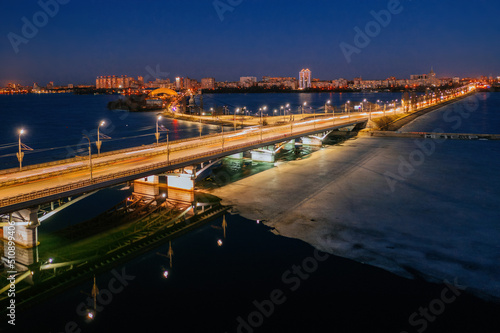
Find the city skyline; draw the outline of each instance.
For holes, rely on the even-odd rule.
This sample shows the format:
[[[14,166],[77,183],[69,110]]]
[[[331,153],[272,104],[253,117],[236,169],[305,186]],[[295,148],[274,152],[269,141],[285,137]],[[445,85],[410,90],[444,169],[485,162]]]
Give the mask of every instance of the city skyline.
[[[438,3],[389,0],[366,3],[333,3],[304,6],[303,2],[293,1],[267,3],[263,1],[196,1],[188,3],[155,2],[140,6],[130,1],[101,3],[90,1],[84,4],[65,0],[46,0],[28,4],[14,3],[3,4],[6,15],[1,31],[3,35],[0,60],[4,65],[0,73],[0,83],[3,87],[10,82],[26,84],[53,82],[57,85],[92,83],[98,75],[122,75],[150,77],[190,77],[198,79],[214,76],[218,81],[236,81],[243,75],[262,76],[296,77],[299,69],[308,68],[320,79],[351,78],[384,79],[391,76],[406,78],[414,74],[427,73],[432,66],[440,77],[458,77],[499,76],[500,68],[496,56],[500,51],[499,43],[492,43],[498,30],[495,21],[500,5],[484,1],[445,1]]]

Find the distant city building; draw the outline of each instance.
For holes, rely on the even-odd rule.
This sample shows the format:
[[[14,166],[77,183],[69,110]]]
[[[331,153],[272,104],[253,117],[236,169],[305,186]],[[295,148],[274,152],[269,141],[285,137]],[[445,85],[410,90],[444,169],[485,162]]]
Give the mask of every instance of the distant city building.
[[[204,89],[211,90],[215,89],[216,83],[215,78],[202,78],[201,81],[201,88]]]
[[[299,73],[299,89],[306,89],[311,87],[311,71],[308,69],[302,69]]]
[[[240,83],[241,87],[245,87],[246,88],[251,87],[257,84],[257,78],[255,77],[248,76],[244,77],[240,77]]]
[[[183,88],[185,89],[196,90],[200,88],[201,86],[199,82],[195,79],[185,78]]]
[[[436,73],[434,72],[432,68],[429,74],[425,74],[411,75],[410,77],[410,81],[406,83],[408,84],[406,85],[421,86],[430,86],[434,85],[436,86],[441,85],[441,81],[440,80],[436,78]]]
[[[286,89],[297,89],[298,86],[297,79],[293,77],[277,77],[263,76],[262,81],[257,83],[258,88],[259,87],[266,88],[279,88]]]
[[[99,89],[120,89],[129,88],[134,80],[132,77],[129,77],[125,75],[120,76],[116,76],[115,75],[111,76],[101,76],[97,77],[96,82],[96,88]]]
[[[178,90],[179,90],[183,87],[184,83],[184,78],[180,77],[176,77],[175,82],[177,91]]]

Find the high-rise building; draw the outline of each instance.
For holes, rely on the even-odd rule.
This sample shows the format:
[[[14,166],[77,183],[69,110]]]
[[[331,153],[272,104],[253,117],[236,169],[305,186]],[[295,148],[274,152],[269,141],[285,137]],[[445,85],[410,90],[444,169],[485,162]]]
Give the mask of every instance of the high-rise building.
[[[101,76],[97,77],[96,82],[96,88],[99,89],[103,88],[104,89],[116,89],[129,88],[134,78],[128,77],[125,75],[120,76],[116,76],[112,75],[114,76]]]
[[[255,77],[248,76],[244,77],[240,77],[240,85],[243,87],[247,87],[245,88],[251,87],[257,84],[257,78]]]
[[[215,78],[202,78],[201,81],[201,88],[204,89],[211,90],[215,89]]]
[[[311,71],[308,69],[302,69],[299,73],[299,89],[306,89],[311,87]]]

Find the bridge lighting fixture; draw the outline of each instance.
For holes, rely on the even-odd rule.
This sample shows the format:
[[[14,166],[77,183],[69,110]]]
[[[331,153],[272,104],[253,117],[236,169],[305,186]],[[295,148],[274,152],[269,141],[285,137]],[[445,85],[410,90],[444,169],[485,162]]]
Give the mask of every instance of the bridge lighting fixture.
[[[98,149],[98,157],[100,154],[100,150],[102,143],[102,141],[100,141],[100,127],[104,125],[105,125],[105,120],[101,121],[97,129],[97,140],[96,145]]]

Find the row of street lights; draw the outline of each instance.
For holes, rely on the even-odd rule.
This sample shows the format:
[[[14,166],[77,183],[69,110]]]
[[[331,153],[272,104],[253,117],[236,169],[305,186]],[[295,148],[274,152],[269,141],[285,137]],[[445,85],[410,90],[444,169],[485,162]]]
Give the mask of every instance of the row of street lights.
[[[21,135],[25,134],[25,130],[21,129],[18,133],[18,149],[17,156],[19,163],[19,169],[22,170],[22,163],[24,156],[23,150],[33,150],[21,142]],[[95,142],[98,152],[99,157],[102,144],[100,133],[100,128],[106,124],[105,121],[101,121],[97,128],[97,141]],[[263,140],[263,112],[267,110],[267,106],[259,107],[260,125],[260,139]],[[159,121],[163,119],[160,114],[156,119],[156,130],[155,134],[156,140],[156,145],[159,146],[160,133],[159,126]],[[89,146],[89,157],[91,180],[92,178],[92,168],[91,139],[86,135],[83,136],[88,140]],[[242,111],[245,115],[249,112],[246,107],[236,109],[233,116],[235,131],[236,129],[236,113]],[[283,113],[283,119],[285,122],[285,116],[287,111],[290,112],[290,104],[280,106],[280,114]],[[169,130],[166,128],[167,154],[167,162],[169,162],[170,149],[169,144]],[[350,119],[350,99],[345,104],[345,111]],[[331,107],[331,100],[327,100],[324,106],[325,114],[328,113],[328,108]],[[307,101],[300,105],[302,117],[303,119],[304,109],[307,105]],[[224,149],[224,129],[222,125],[222,149]],[[361,104],[362,111],[364,111],[364,103],[367,103],[365,98]],[[335,110],[334,108],[332,113],[333,117],[333,122],[335,122]],[[315,115],[314,111],[314,127],[316,127]],[[293,122],[291,122],[291,130],[293,133]],[[384,114],[385,116],[386,105],[384,102]],[[275,115],[278,111],[278,109],[273,109]],[[377,100],[377,104],[381,101]],[[370,112],[371,110],[371,104],[370,106]],[[200,137],[201,135],[201,129],[200,131]]]
[[[34,150],[21,142],[21,136],[27,132],[23,129],[18,130],[18,151],[16,155],[19,162],[19,170],[22,171],[22,163],[24,158],[24,154],[23,150]],[[105,121],[101,121],[97,128],[97,139],[95,143],[98,150],[98,156],[100,156],[100,151],[102,144],[100,132],[100,128],[106,124]],[[92,181],[92,163],[91,142],[90,138],[84,134],[84,138],[88,140],[89,153],[90,175]],[[159,129],[159,121],[163,118],[160,114],[156,120],[156,132],[155,134],[157,147],[159,144],[159,140],[160,136]],[[169,162],[169,151],[170,153],[169,144],[169,131],[170,130],[166,129],[167,135],[167,162]]]

